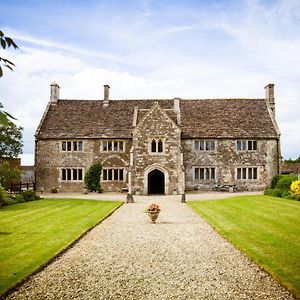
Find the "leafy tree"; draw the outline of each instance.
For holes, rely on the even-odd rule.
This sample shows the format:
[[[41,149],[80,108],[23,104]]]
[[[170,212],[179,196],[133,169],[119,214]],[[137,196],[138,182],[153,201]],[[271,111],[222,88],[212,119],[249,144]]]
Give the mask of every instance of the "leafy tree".
[[[84,181],[87,188],[90,192],[96,191],[97,192],[101,192],[100,179],[102,168],[101,164],[98,162],[96,162],[89,168],[85,174]]]
[[[8,48],[12,46],[14,49],[18,49],[18,47],[15,43],[11,38],[5,36],[3,32],[0,29],[0,43],[2,48],[4,49]],[[1,102],[0,103],[0,124],[5,125],[7,125],[8,120],[11,119],[15,119],[8,113],[2,110],[3,108],[3,106]],[[0,57],[0,77],[4,76],[3,75],[2,65],[10,69],[11,70],[13,70],[13,66],[15,66],[12,62],[4,58]]]
[[[19,168],[15,168],[11,167],[9,163],[6,161],[5,161],[0,164],[0,185],[4,187],[6,190],[10,188],[10,184],[12,180],[20,180],[21,176],[21,173]]]
[[[22,132],[23,128],[16,125],[12,122],[13,121],[8,120],[6,125],[0,124],[0,157],[16,157],[22,153]]]
[[[12,46],[14,49],[18,49],[18,47],[15,43],[10,37],[6,37],[2,31],[0,31],[0,42],[3,49],[4,49],[8,48]],[[3,72],[1,64],[6,67],[10,69],[11,70],[13,70],[14,65],[15,67],[14,63],[13,63],[7,59],[0,57],[0,77],[4,76],[3,75]]]
[[[299,157],[293,160],[294,159],[289,159],[283,161],[286,163],[300,163],[300,155]]]

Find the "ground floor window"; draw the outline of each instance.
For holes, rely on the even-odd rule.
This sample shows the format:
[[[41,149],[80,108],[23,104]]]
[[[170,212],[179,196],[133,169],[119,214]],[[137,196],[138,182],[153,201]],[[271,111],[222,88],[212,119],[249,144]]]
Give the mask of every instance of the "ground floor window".
[[[213,167],[195,167],[194,170],[194,176],[195,180],[215,180],[216,176],[216,169]]]
[[[102,180],[105,181],[124,181],[124,168],[103,168],[102,171],[103,175],[102,176]]]
[[[83,179],[83,169],[81,168],[62,168],[61,171],[61,177],[62,181],[82,181]]]
[[[245,167],[241,168],[237,168],[236,177],[239,180],[256,180],[258,175],[258,168],[256,167]]]

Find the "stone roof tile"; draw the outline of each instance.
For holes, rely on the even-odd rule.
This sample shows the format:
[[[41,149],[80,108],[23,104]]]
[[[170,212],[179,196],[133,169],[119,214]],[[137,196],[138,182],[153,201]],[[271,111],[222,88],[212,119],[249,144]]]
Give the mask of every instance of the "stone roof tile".
[[[58,102],[50,105],[48,112],[37,134],[38,138],[113,138],[131,138],[134,109],[136,105],[139,110],[138,121],[156,101],[164,109],[175,122],[176,120],[176,115],[173,110],[174,101],[170,99],[162,100],[150,99],[148,100],[110,100],[109,105],[103,108],[103,100],[58,100]],[[276,138],[277,136],[264,99],[196,99],[194,100],[180,100],[182,137],[188,138]]]

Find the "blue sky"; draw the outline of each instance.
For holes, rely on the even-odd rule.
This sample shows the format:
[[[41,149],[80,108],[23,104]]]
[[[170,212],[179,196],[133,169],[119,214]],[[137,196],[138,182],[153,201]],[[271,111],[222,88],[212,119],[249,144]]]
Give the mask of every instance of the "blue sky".
[[[61,86],[61,98],[82,99],[101,99],[103,95],[103,84],[111,84],[111,98],[209,98],[264,98],[264,85],[268,83],[275,83],[276,111],[277,117],[282,134],[282,153],[285,158],[300,156],[300,122],[299,118],[300,104],[298,96],[300,92],[300,2],[291,0],[287,1],[111,1],[10,1],[2,0],[0,4],[1,18],[0,29],[15,40],[20,47],[18,51],[1,51],[0,55],[10,58],[17,66],[14,72],[6,71],[4,77],[0,80],[1,100],[7,110],[16,116],[20,125],[24,126],[24,153],[22,157],[24,165],[33,163],[34,141],[34,132],[49,99],[50,82],[56,81]]]

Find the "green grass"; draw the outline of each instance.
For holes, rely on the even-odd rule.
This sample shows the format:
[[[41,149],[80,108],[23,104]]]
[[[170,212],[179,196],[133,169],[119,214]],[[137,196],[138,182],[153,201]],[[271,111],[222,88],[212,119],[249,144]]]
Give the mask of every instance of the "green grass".
[[[0,295],[44,265],[56,255],[65,249],[85,232],[97,224],[121,204],[121,202],[101,201],[91,201],[75,199],[45,199],[38,201],[30,202],[4,207],[0,209]]]
[[[245,253],[291,291],[295,296],[300,297],[300,202],[279,198],[267,196],[242,196],[225,199],[210,201],[192,201],[187,203],[223,236],[239,249]]]

